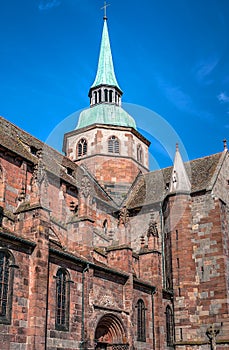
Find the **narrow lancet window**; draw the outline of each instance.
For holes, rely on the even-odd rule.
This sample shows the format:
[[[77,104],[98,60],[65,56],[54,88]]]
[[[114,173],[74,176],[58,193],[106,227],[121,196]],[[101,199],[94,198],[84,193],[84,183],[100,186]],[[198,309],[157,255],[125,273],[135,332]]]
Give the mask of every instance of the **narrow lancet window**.
[[[69,316],[70,294],[69,283],[70,283],[68,271],[65,269],[61,268],[57,271],[56,278],[56,329],[60,330],[67,331],[69,327]]]
[[[174,332],[173,319],[173,315],[172,310],[170,306],[167,306],[166,309],[166,334],[167,346],[172,346],[174,341]]]
[[[144,301],[141,299],[139,299],[137,305],[137,340],[140,341],[145,342],[146,340],[146,327],[145,306]]]
[[[13,275],[14,259],[12,255],[9,251],[5,250],[0,250],[0,323],[10,324],[11,320],[12,301],[13,283]]]

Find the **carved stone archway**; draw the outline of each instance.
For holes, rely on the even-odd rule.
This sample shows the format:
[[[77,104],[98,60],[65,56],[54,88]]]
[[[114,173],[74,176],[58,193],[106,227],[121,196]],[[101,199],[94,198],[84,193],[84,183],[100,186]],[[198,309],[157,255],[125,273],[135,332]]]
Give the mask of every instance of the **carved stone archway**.
[[[110,313],[102,316],[97,325],[95,332],[95,350],[128,350],[129,346],[127,340],[125,329],[121,320],[116,316]]]

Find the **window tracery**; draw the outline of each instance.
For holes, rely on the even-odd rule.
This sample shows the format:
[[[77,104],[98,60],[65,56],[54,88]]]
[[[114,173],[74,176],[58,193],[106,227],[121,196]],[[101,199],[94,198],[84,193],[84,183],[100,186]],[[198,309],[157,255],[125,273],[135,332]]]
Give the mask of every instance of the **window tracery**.
[[[81,139],[78,143],[77,147],[77,151],[78,157],[81,157],[87,154],[87,143],[86,139],[82,138],[84,139]]]
[[[62,268],[59,268],[56,275],[56,329],[63,330],[67,331],[69,327],[69,309],[70,301],[69,274],[67,270]]]
[[[118,154],[120,151],[120,147],[118,138],[115,136],[111,136],[108,140],[108,152],[110,153],[114,153]]]

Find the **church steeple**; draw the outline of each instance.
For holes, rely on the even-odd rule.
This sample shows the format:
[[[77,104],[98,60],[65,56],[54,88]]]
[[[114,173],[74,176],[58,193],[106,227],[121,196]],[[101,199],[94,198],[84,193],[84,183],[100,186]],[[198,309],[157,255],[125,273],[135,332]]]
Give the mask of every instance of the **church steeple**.
[[[108,30],[107,23],[107,18],[104,14],[104,21],[100,51],[96,76],[94,82],[91,87],[89,93],[90,101],[90,105],[93,106],[100,103],[108,103],[115,104],[119,106],[121,105],[121,100],[122,92],[118,84],[115,74],[110,43]]]
[[[107,24],[106,8],[107,8],[106,0],[104,3],[104,21],[99,56],[98,65],[95,79],[89,91],[90,104],[90,108],[83,111],[80,114],[76,129],[80,129],[95,124],[99,124],[116,126],[129,127],[136,129],[136,124],[134,120],[121,106],[121,101],[122,91],[119,86],[116,78],[114,68],[110,43]]]

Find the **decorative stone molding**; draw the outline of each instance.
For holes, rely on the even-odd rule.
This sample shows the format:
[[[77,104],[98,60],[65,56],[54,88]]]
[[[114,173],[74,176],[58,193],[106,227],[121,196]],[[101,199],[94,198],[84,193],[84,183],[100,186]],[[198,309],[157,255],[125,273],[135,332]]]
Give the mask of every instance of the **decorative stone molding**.
[[[120,211],[119,218],[119,225],[124,225],[124,227],[128,227],[127,226],[129,223],[129,213],[128,209],[124,206]]]
[[[154,237],[159,237],[158,233],[157,224],[154,220],[151,219],[149,223],[149,227],[147,233],[147,237],[153,236]]]
[[[84,176],[81,182],[81,191],[84,197],[87,198],[89,195],[91,191],[91,185],[89,180],[87,176]]]

